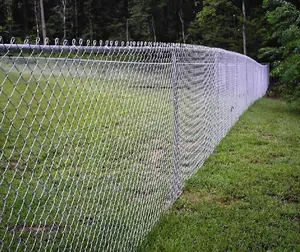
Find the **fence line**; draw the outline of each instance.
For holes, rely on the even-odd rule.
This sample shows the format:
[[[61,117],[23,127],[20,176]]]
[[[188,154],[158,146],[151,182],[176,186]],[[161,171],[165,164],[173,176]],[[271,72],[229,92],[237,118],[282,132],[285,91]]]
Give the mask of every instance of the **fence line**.
[[[0,44],[0,170],[0,250],[67,250],[130,251],[135,250],[162,215],[178,197],[182,191],[186,180],[200,168],[218,144],[247,108],[256,100],[264,95],[268,87],[269,72],[268,66],[259,64],[249,57],[220,49],[201,46],[159,43],[144,43],[91,42],[68,45],[59,45],[56,39],[54,45],[9,44]]]

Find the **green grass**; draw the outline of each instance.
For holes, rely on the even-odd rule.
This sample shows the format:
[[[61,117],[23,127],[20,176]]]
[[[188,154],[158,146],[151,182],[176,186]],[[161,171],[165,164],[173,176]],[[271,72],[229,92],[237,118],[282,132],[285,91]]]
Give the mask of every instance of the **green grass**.
[[[86,74],[86,78],[57,76],[57,72],[65,72],[58,69],[53,77],[50,70],[43,76],[38,76],[38,69],[31,72],[27,69],[21,75],[15,72],[7,74],[7,68],[0,68],[0,249],[22,250],[59,249],[75,250],[116,248],[119,244],[126,251],[135,246],[157,220],[166,207],[167,194],[172,186],[173,108],[171,88],[152,88],[136,82],[132,85],[129,80],[108,81],[98,76],[96,71]],[[299,190],[299,115],[289,113],[285,105],[281,102],[263,99],[248,111],[230,134],[222,143],[203,169],[189,182],[182,196],[142,246],[141,250],[191,251],[200,250],[252,250],[274,248],[292,250],[297,249],[299,224],[298,198]],[[156,83],[151,75],[148,83]],[[22,64],[15,67],[22,73]]]
[[[183,193],[172,208],[165,214],[157,226],[140,247],[140,251],[300,251],[300,206],[299,202],[300,194],[300,115],[292,113],[284,102],[264,98],[255,103],[242,117],[225,138],[205,164],[187,183]]]
[[[0,249],[36,250],[40,247],[50,249],[76,248],[80,250],[89,246],[103,248],[107,246],[106,241],[110,238],[111,245],[118,242],[119,237],[123,237],[128,233],[136,232],[142,234],[148,231],[140,224],[138,229],[131,221],[134,215],[137,222],[142,222],[140,212],[151,215],[152,211],[151,206],[163,200],[155,184],[145,172],[151,166],[170,165],[172,156],[161,155],[166,159],[158,159],[153,163],[149,162],[157,153],[157,149],[168,154],[172,146],[172,109],[171,90],[147,88],[132,88],[123,83],[101,81],[91,74],[90,79],[80,78],[58,78],[14,73],[6,74],[0,67],[0,172]],[[161,179],[168,177],[169,169],[160,173]],[[133,243],[140,238],[137,236],[132,238]],[[169,187],[168,179],[163,186]],[[152,197],[146,197],[150,192]]]

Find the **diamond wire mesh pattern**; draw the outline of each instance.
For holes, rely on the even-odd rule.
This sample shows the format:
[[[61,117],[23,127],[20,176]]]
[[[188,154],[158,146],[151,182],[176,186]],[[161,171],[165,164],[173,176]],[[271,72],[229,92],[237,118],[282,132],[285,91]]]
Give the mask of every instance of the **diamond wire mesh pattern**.
[[[0,186],[0,250],[37,250],[67,250],[128,251],[135,250],[143,238],[152,228],[165,210],[169,208],[180,194],[186,180],[197,171],[245,110],[257,99],[264,95],[268,86],[268,68],[243,55],[219,49],[200,46],[156,43],[131,42],[126,44],[114,42],[86,42],[73,40],[69,47],[65,41],[62,46],[55,39],[55,45],[23,44],[0,44],[0,167],[1,171]]]

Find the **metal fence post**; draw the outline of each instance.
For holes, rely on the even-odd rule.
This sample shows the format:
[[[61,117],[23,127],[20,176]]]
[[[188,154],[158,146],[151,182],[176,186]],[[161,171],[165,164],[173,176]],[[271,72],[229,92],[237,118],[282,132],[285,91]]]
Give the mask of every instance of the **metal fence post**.
[[[174,202],[179,196],[180,195],[182,190],[182,186],[180,170],[180,160],[179,155],[180,157],[179,146],[179,109],[178,78],[176,53],[176,49],[175,47],[172,51],[171,55],[172,65],[172,70],[171,83],[172,87],[173,109],[173,118],[174,122],[173,129],[173,182],[171,195],[172,195],[171,201]]]
[[[221,124],[222,126],[221,109],[221,104],[220,89],[222,82],[222,73],[221,69],[222,63],[222,56],[221,52],[219,52],[217,57],[218,59],[218,73],[217,92],[217,115],[218,121],[217,128],[218,135],[217,139],[218,139],[217,143],[219,143],[221,139],[222,129]]]

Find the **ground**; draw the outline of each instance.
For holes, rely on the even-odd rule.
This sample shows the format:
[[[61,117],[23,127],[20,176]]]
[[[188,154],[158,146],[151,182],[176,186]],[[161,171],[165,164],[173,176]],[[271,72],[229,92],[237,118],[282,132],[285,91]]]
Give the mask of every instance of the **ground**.
[[[300,115],[292,112],[284,102],[265,98],[258,101],[246,112],[221,143],[213,154],[204,165],[187,183],[183,193],[174,205],[163,217],[159,223],[140,247],[140,251],[268,251],[300,251],[300,206],[299,202],[300,194]]]

